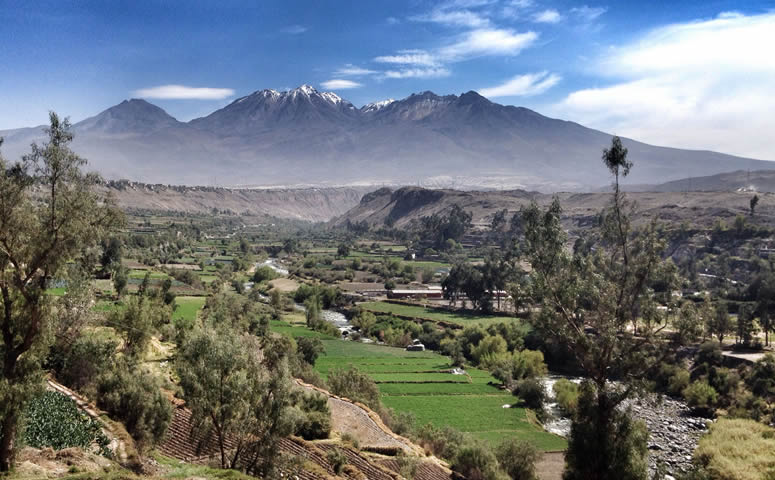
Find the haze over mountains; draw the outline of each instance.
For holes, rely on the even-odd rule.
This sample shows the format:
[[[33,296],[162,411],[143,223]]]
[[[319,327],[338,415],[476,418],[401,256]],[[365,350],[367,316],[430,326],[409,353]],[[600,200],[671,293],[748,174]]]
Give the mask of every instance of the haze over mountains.
[[[440,96],[428,91],[399,100],[377,102],[358,108],[335,94],[304,85],[289,91],[261,90],[241,98],[207,116],[182,123],[151,103],[136,99],[125,101],[74,125],[76,136],[73,148],[108,178],[123,178],[153,183],[200,185],[276,185],[419,184],[432,187],[487,188],[523,188],[544,191],[597,189],[610,181],[600,160],[601,150],[610,143],[610,135],[575,123],[549,118],[528,109],[497,104],[472,91],[463,94]],[[628,181],[634,184],[657,184],[678,179],[744,169],[762,170],[775,167],[773,163],[711,152],[657,147],[627,139],[623,140],[636,166]],[[29,142],[41,138],[41,126],[0,132],[5,141],[2,150],[4,157],[13,160],[29,150]]]

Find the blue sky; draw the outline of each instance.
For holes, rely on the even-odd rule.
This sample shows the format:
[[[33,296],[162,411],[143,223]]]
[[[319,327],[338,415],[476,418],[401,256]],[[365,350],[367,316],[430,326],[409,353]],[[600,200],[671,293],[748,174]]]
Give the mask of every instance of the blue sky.
[[[526,106],[545,114],[660,145],[708,149],[774,160],[775,62],[775,4],[762,2],[717,1],[643,2],[509,0],[387,1],[232,1],[206,2],[140,1],[0,1],[0,129],[43,124],[50,109],[79,121],[127,98],[144,97],[183,121],[205,115],[241,96],[263,88],[290,89],[304,83],[335,92],[357,105],[427,90],[445,94],[476,90],[498,103]]]

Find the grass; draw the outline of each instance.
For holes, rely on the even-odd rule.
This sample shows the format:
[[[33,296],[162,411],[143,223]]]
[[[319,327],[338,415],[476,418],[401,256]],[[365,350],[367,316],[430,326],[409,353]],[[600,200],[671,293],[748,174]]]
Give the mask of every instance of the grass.
[[[196,320],[197,313],[205,305],[206,298],[204,297],[179,296],[174,299],[177,306],[172,316],[173,320],[182,319],[190,321]]]
[[[62,287],[59,287],[55,288],[50,288],[46,290],[46,294],[48,295],[55,296],[64,296],[66,293],[66,288]]]
[[[448,372],[452,367],[448,358],[431,351],[417,352],[408,352],[404,349],[335,339],[310,330],[302,325],[279,321],[271,321],[270,326],[272,331],[294,337],[313,336],[320,337],[326,351],[317,360],[315,368],[325,380],[332,370],[354,366],[371,377],[378,385],[384,404],[399,411],[412,413],[416,416],[418,425],[429,423],[440,426],[447,425],[472,434],[495,445],[507,437],[516,437],[526,439],[542,450],[560,450],[566,447],[565,440],[542,430],[528,419],[527,411],[522,408],[503,409],[502,405],[518,403],[518,399],[509,393],[496,387],[497,381],[488,372],[476,369],[467,369],[467,375],[454,375]]]
[[[775,477],[775,429],[752,420],[740,419],[726,419],[722,418],[710,426],[709,433],[702,437],[694,454],[695,459],[706,468],[711,478],[721,478],[733,480],[762,480]]]
[[[128,275],[128,278],[133,279],[143,279],[148,272],[149,275],[149,279],[164,279],[168,278],[167,273],[144,270],[131,270]]]
[[[359,307],[374,313],[387,313],[420,319],[445,322],[463,326],[476,325],[488,326],[497,323],[502,323],[521,322],[514,317],[504,316],[495,316],[479,314],[463,311],[450,311],[417,305],[412,305],[382,302],[366,302],[359,304]],[[525,325],[525,329],[529,328]]]
[[[430,423],[440,427],[449,425],[495,444],[509,437],[517,437],[528,441],[541,450],[560,450],[566,448],[566,441],[560,437],[546,433],[529,421],[525,408],[504,408],[503,406],[515,403],[516,398],[509,394],[505,393],[500,395],[423,395],[401,396],[383,396],[383,404],[400,411],[411,411],[416,417],[418,424]]]

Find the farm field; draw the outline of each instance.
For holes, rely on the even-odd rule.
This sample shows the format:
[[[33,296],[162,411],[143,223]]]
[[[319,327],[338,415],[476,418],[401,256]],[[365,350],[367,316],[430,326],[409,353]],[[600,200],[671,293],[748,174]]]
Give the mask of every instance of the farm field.
[[[497,323],[510,322],[520,322],[515,317],[501,316],[493,316],[463,312],[454,312],[416,305],[400,304],[384,302],[364,302],[357,306],[374,313],[388,313],[421,319],[446,322],[463,326],[477,325],[486,326]],[[525,329],[529,328],[525,325]]]
[[[566,446],[565,440],[557,436],[546,432],[537,424],[529,420],[527,411],[522,408],[504,408],[504,405],[516,404],[519,400],[508,392],[496,388],[497,381],[488,372],[469,368],[463,376],[450,373],[452,368],[447,357],[429,351],[411,352],[399,348],[341,340],[312,331],[301,325],[280,321],[272,321],[270,327],[275,332],[295,337],[314,336],[321,338],[326,352],[317,359],[315,368],[325,380],[334,369],[354,366],[371,377],[378,385],[385,405],[398,411],[414,413],[418,426],[429,423],[439,426],[449,426],[467,432],[494,445],[509,437],[516,437],[528,440],[542,450],[563,450]]]
[[[205,297],[182,296],[174,298],[177,306],[172,316],[173,320],[182,319],[189,321],[194,321],[200,309],[204,306],[206,299]]]

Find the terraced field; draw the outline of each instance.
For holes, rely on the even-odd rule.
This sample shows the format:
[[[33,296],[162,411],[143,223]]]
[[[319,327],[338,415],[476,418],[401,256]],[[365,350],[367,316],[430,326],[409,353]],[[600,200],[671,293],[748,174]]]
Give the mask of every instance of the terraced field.
[[[463,326],[478,325],[487,326],[491,324],[507,322],[519,322],[517,318],[505,316],[487,315],[458,311],[448,311],[444,309],[397,303],[381,302],[365,302],[358,305],[361,308],[374,313],[389,313],[401,316],[459,325]]]
[[[493,444],[498,443],[507,437],[517,437],[529,440],[544,451],[565,449],[566,444],[564,439],[546,432],[531,419],[524,408],[503,408],[518,402],[517,398],[497,387],[497,381],[488,372],[475,369],[467,369],[464,375],[454,374],[448,358],[433,352],[408,352],[403,349],[341,340],[310,331],[301,325],[273,320],[271,327],[273,331],[294,337],[316,336],[322,340],[326,351],[316,362],[315,368],[325,379],[333,369],[347,368],[351,365],[368,374],[378,385],[385,405],[398,411],[414,413],[419,425],[430,423],[439,426],[450,426],[470,433]]]

